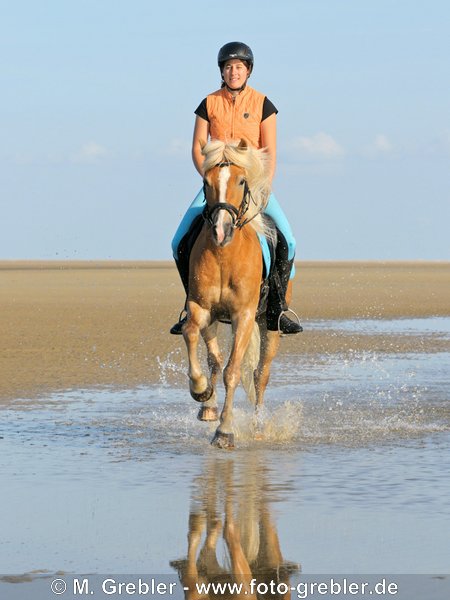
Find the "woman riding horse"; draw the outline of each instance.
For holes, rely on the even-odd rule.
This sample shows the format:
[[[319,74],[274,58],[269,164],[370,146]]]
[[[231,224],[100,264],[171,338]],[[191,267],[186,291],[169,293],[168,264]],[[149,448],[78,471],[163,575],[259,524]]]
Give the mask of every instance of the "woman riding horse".
[[[194,165],[203,178],[203,165],[202,144],[209,138],[227,142],[243,139],[256,148],[266,148],[269,156],[269,177],[271,182],[274,175],[276,159],[276,118],[277,110],[267,97],[246,85],[253,69],[254,60],[252,51],[247,45],[240,42],[230,42],[221,48],[218,55],[218,63],[222,78],[222,88],[205,98],[195,111],[196,117],[193,139],[192,154]],[[266,313],[268,329],[286,334],[294,334],[302,331],[302,327],[283,314],[288,308],[285,297],[289,281],[294,275],[295,240],[288,222],[273,193],[271,193],[264,211],[274,222],[277,228],[278,240],[276,247],[275,270],[277,275],[269,281],[268,305]],[[197,217],[202,214],[206,202],[203,188],[192,203],[182,220],[172,241],[172,250],[185,291],[188,292],[189,270],[189,253],[192,243],[199,230]],[[181,335],[186,316],[173,326],[170,331],[174,335]]]

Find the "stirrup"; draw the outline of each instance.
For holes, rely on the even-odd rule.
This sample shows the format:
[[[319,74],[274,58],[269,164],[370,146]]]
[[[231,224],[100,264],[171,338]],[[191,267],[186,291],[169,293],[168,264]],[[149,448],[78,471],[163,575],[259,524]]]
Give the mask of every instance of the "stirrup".
[[[170,332],[173,335],[182,335],[182,327],[186,321],[187,319],[187,312],[185,308],[180,312],[180,313],[178,322],[171,327]]]
[[[303,328],[300,323],[300,319],[296,312],[290,308],[287,308],[287,309],[281,312],[280,313],[278,319],[278,331],[279,335],[283,337],[287,335],[290,335],[302,332]],[[297,322],[298,328],[299,326],[299,331],[290,333],[283,333],[280,326],[282,317],[287,313],[291,313],[294,315]]]

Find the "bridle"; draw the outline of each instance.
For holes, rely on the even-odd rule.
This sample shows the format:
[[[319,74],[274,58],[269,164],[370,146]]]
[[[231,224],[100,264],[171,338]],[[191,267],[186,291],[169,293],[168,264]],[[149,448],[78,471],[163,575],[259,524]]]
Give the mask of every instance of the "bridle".
[[[224,210],[230,214],[232,221],[232,225],[233,229],[240,229],[256,217],[261,211],[261,210],[251,217],[243,219],[248,210],[251,201],[256,205],[246,180],[245,179],[244,184],[243,199],[238,209],[232,204],[221,202],[214,204],[210,209],[206,203],[202,216],[209,226],[213,227],[215,224],[215,217],[219,211]],[[234,163],[226,161],[226,162],[217,163],[213,168],[217,167],[221,168],[229,166],[239,166]],[[203,187],[204,196],[206,201],[206,188],[207,184],[204,178]]]

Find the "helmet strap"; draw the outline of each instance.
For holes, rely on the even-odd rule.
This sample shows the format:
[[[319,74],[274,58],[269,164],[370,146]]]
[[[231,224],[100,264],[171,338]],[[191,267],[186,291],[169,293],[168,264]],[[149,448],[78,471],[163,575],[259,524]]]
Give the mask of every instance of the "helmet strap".
[[[224,84],[226,89],[232,94],[235,93],[240,93],[246,86],[247,82],[245,82],[241,87],[237,88],[231,88],[226,84]]]

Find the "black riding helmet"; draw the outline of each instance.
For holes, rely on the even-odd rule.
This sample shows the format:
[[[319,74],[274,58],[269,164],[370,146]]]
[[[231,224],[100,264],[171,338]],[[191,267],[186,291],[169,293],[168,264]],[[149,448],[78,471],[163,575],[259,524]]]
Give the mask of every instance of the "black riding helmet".
[[[227,60],[236,59],[244,61],[248,64],[249,70],[251,72],[253,68],[254,60],[253,52],[249,46],[241,42],[231,42],[226,44],[219,50],[218,57],[218,65],[222,74],[224,64]]]

